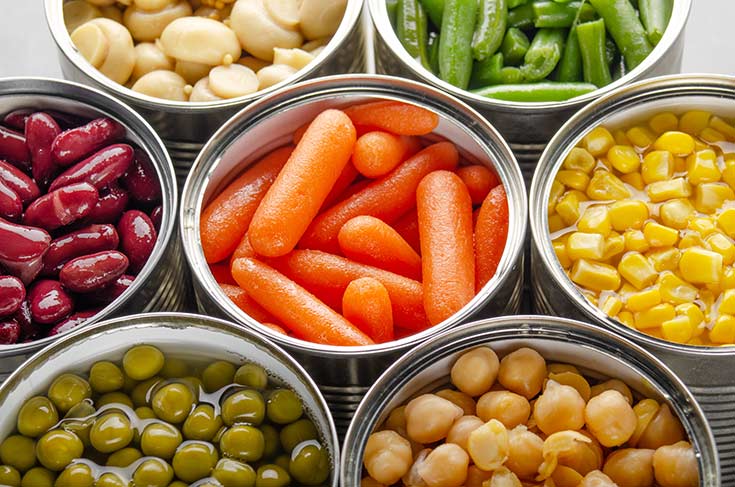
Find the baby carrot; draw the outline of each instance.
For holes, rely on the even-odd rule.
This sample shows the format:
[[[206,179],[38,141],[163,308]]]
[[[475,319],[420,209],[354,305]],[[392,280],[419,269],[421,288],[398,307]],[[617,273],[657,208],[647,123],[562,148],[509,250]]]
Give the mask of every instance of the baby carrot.
[[[293,151],[293,146],[286,146],[275,150],[260,160],[234,181],[207,206],[201,215],[200,232],[202,247],[207,263],[220,262],[231,254],[246,231],[257,208],[266,193]]]
[[[457,166],[458,154],[454,144],[447,142],[440,142],[427,147],[401,164],[389,174],[370,184],[362,190],[348,198],[336,204],[316,218],[306,232],[300,244],[301,248],[317,249],[338,253],[337,235],[342,226],[350,219],[362,215],[373,216],[389,224],[392,223],[415,206],[416,202],[415,195],[416,188],[423,177],[433,171],[441,169],[453,170]]]
[[[230,273],[230,268],[227,264],[223,263],[219,263],[217,264],[209,264],[209,268],[211,272],[217,283],[224,284],[236,284]]]
[[[491,189],[499,184],[498,177],[491,170],[484,166],[480,165],[472,165],[459,168],[456,173],[465,184],[469,192],[473,204],[481,204]]]
[[[227,297],[239,308],[251,317],[260,323],[278,321],[275,317],[264,309],[248,295],[246,291],[236,285],[220,284],[221,287]]]
[[[288,335],[285,329],[278,325],[273,323],[260,323],[264,326],[271,329],[272,330],[284,335]]]
[[[475,261],[473,245],[472,218],[472,204],[467,188],[457,175],[448,171],[436,171],[425,177],[421,182],[417,190],[417,211],[422,252],[422,264],[424,291],[424,308],[431,324],[436,324],[448,318],[458,311],[475,296]]]
[[[240,242],[235,249],[230,259],[229,264],[228,271],[232,264],[237,258],[246,257],[256,258],[256,254],[251,245],[249,239],[247,232],[242,238]]]
[[[393,227],[401,236],[416,252],[420,254],[420,240],[417,215],[415,209],[410,211],[403,216],[392,225]]]
[[[298,144],[308,128],[311,122],[307,122],[296,129],[293,134],[293,144],[296,145]]]
[[[322,206],[322,210],[330,207],[338,200],[339,200],[344,193],[357,177],[359,173],[352,163],[348,163],[344,168],[326,198]]]
[[[396,167],[403,159],[408,147],[404,146],[404,142],[401,137],[386,132],[378,131],[374,131],[366,134],[358,138],[355,144],[353,156],[353,163],[356,169],[363,175],[370,178],[375,178],[380,177],[388,173]]]
[[[393,318],[390,298],[388,292],[381,282],[373,278],[365,277],[350,282],[343,295],[342,308],[344,317],[373,339],[377,343],[384,343],[393,340]]]
[[[232,267],[233,277],[256,302],[279,319],[283,325],[304,339],[312,342],[340,346],[356,346],[373,344],[372,340],[343,317],[331,309],[309,292],[274,269],[257,260],[245,257],[235,260]]]
[[[258,254],[272,257],[284,255],[293,249],[319,210],[349,160],[356,138],[354,126],[348,117],[342,111],[329,109],[321,113],[313,120],[276,179],[264,197],[254,214],[248,230],[251,245]]]
[[[421,280],[421,258],[401,236],[391,227],[375,217],[367,216],[358,216],[348,221],[340,230],[338,236],[338,241],[343,254],[347,257],[358,262],[396,273],[415,280]]]
[[[355,125],[367,125],[399,135],[425,135],[433,131],[438,125],[438,115],[421,107],[397,101],[379,101],[351,106],[343,111],[349,116]]]
[[[507,199],[504,186],[500,185],[492,189],[481,206],[475,228],[476,266],[477,283],[475,288],[479,291],[495,274],[504,250],[507,238],[509,217]]]

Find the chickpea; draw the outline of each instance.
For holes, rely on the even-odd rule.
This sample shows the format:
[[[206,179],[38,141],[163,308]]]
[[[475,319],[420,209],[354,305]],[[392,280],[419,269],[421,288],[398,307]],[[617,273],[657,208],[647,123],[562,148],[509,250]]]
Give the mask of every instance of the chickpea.
[[[404,485],[412,487],[426,487],[426,483],[419,473],[419,469],[424,463],[426,458],[432,450],[429,447],[424,449],[421,449],[415,457],[412,465],[409,471],[401,478]]]
[[[63,6],[63,14],[66,27],[68,32],[71,33],[78,27],[91,20],[97,18],[102,17],[102,13],[100,9],[84,0],[72,0],[64,3]]]
[[[497,356],[493,350],[487,347],[480,347],[462,354],[452,367],[451,372],[451,381],[459,390],[473,397],[480,396],[489,390],[495,382],[498,374],[499,366],[499,361]]]
[[[212,92],[209,85],[209,77],[204,77],[197,82],[194,86],[188,101],[193,102],[202,102],[217,101],[222,99]]]
[[[621,393],[629,404],[633,404],[633,396],[631,391],[629,387],[623,382],[614,378],[591,387],[591,397],[594,397],[608,390],[616,390]]]
[[[488,421],[495,418],[505,425],[506,428],[511,429],[519,425],[526,424],[531,412],[530,402],[524,397],[515,393],[507,391],[492,391],[484,394],[480,397],[477,403],[477,415],[484,421]]]
[[[71,39],[81,54],[105,76],[118,83],[125,84],[132,74],[135,64],[135,53],[133,41],[127,29],[117,22],[104,18],[96,18],[82,25],[72,32]]]
[[[407,404],[405,410],[408,438],[423,444],[436,442],[446,437],[455,420],[463,415],[462,409],[451,402],[433,394],[425,394],[414,399]]]
[[[558,363],[547,364],[547,371],[549,375],[553,374],[557,374],[565,372],[569,372],[577,374],[580,374],[579,370],[574,366],[570,364]]]
[[[482,470],[475,465],[471,465],[468,470],[466,479],[465,483],[465,487],[483,487],[483,483],[488,480],[492,477],[492,472]]]
[[[418,468],[418,472],[428,487],[459,487],[463,485],[466,479],[469,462],[469,457],[465,450],[455,444],[445,443],[437,447],[428,454],[422,465]]]
[[[140,8],[138,5],[133,5],[126,8],[123,17],[123,23],[128,29],[133,38],[139,42],[151,42],[159,38],[170,23],[177,19],[187,17],[192,15],[191,7],[187,1],[183,0],[182,1],[171,3],[160,9],[151,11]]]
[[[535,477],[540,466],[543,462],[543,447],[544,441],[537,435],[527,430],[525,426],[521,425],[512,429],[509,433],[509,447],[508,458],[504,465],[522,479],[531,480]]]
[[[494,470],[491,478],[489,482],[486,482],[487,487],[523,487],[521,482],[515,474],[506,467],[501,467],[495,470]]]
[[[303,32],[305,37],[310,40],[332,35],[337,31],[345,12],[347,4],[347,0],[303,0],[299,13],[301,31]]]
[[[685,441],[680,441],[674,444],[660,447],[655,452],[653,456],[653,466],[656,482],[662,487],[695,487],[699,485],[699,471],[696,456],[691,444]]]
[[[166,56],[160,48],[155,43],[140,43],[135,46],[136,60],[132,75],[132,79],[136,80],[153,71],[160,70],[165,70],[170,71],[174,69],[174,63],[172,59]]]
[[[608,476],[601,472],[596,470],[587,474],[582,481],[577,487],[618,487],[616,483],[611,480]]]
[[[386,487],[385,485],[375,480],[370,477],[365,477],[361,480],[360,487]]]
[[[559,452],[558,457],[558,463],[579,472],[583,476],[593,470],[599,470],[603,465],[604,455],[602,449],[597,440],[585,431],[583,430],[578,433],[589,438],[590,442],[573,442],[567,450]]]
[[[276,64],[264,67],[257,72],[257,76],[259,81],[259,90],[266,89],[289,78],[298,72],[291,66]]]
[[[635,447],[637,446],[642,435],[658,412],[660,406],[658,402],[652,399],[643,399],[636,404],[633,408],[637,418],[637,422],[636,429],[629,441],[629,445]]]
[[[463,409],[465,415],[475,415],[476,411],[476,403],[470,396],[462,392],[449,389],[444,389],[435,393],[436,395],[452,402]]]
[[[572,387],[576,389],[585,402],[589,401],[591,394],[591,387],[585,378],[581,374],[570,372],[562,372],[556,373],[550,372],[548,376],[548,380],[553,380],[558,383]]]
[[[549,478],[557,467],[559,462],[559,457],[576,451],[577,443],[590,443],[591,439],[584,435],[576,431],[565,430],[551,434],[544,441],[542,453],[544,460],[538,470],[539,474],[537,479],[541,480]]]
[[[370,434],[365,448],[364,465],[370,477],[385,485],[392,485],[408,472],[413,460],[410,443],[394,431],[387,430]]]
[[[275,22],[265,7],[262,0],[239,0],[234,6],[230,17],[231,27],[236,34],[243,49],[255,57],[268,61],[273,61],[274,47],[285,48],[295,48],[301,46],[303,39],[299,30],[285,28]]]
[[[656,449],[662,446],[676,443],[685,439],[684,429],[678,419],[672,415],[670,408],[666,404],[662,404],[658,410],[657,414],[651,421],[641,436],[637,444],[638,448]]]
[[[166,26],[161,35],[160,39],[164,52],[169,56],[178,60],[204,64],[214,66],[227,63],[239,58],[241,53],[241,48],[235,33],[221,22],[201,17],[184,17],[174,20]]]
[[[192,88],[185,80],[173,71],[158,70],[147,74],[142,77],[133,85],[132,90],[153,97],[176,101],[187,101],[191,92]]]
[[[385,429],[389,429],[397,432],[403,436],[407,436],[406,427],[407,422],[406,421],[405,410],[406,406],[401,406],[393,410],[392,410],[383,425]]]
[[[562,487],[568,486],[570,487],[579,485],[583,480],[583,475],[571,468],[563,465],[558,465],[552,474],[550,479],[553,481],[555,486]]]
[[[218,96],[225,98],[234,98],[251,94],[257,92],[259,83],[255,72],[249,68],[239,64],[232,64],[228,66],[218,66],[212,69],[209,74],[209,81],[210,89]]]
[[[510,391],[520,394],[530,400],[540,392],[547,374],[545,361],[539,353],[529,348],[521,348],[503,358],[499,365],[498,378],[499,382]]]
[[[585,403],[577,390],[569,386],[559,384],[550,379],[544,392],[536,401],[533,411],[533,416],[539,429],[547,435],[564,430],[579,430],[585,425]]]
[[[464,416],[456,420],[449,432],[446,439],[446,443],[453,443],[458,445],[465,450],[468,450],[468,442],[471,432],[484,425],[484,421],[477,417],[468,415],[469,416]]]
[[[630,448],[618,450],[613,452],[607,457],[602,471],[607,475],[615,482],[620,485],[628,487],[648,487],[652,486],[654,481],[653,462],[654,450],[644,449],[635,449]]]
[[[622,394],[615,390],[608,390],[591,399],[587,404],[584,415],[587,426],[589,430],[603,446],[609,447],[620,446],[631,438],[637,425],[637,418],[633,409]]]
[[[468,451],[475,465],[484,470],[490,471],[498,468],[503,465],[508,458],[509,452],[509,438],[508,431],[502,423],[494,419],[471,432],[468,442]]]

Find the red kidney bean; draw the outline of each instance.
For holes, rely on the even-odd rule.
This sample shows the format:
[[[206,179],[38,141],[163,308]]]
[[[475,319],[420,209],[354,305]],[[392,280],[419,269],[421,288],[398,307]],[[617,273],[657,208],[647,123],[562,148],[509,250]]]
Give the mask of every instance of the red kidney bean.
[[[15,224],[0,218],[0,259],[15,261],[28,261],[43,255],[47,250],[50,244],[51,238],[47,232],[40,228],[36,228]]]
[[[126,144],[115,144],[105,148],[68,169],[58,176],[49,187],[49,191],[53,191],[62,187],[81,182],[87,182],[99,189],[121,177],[127,170],[133,160],[134,152],[133,148]]]
[[[34,200],[40,196],[40,190],[34,181],[26,174],[14,166],[4,161],[0,160],[0,181],[4,183],[14,191],[20,198],[22,203],[26,204]]]
[[[100,190],[100,198],[90,214],[85,219],[85,223],[115,223],[126,208],[129,200],[128,192],[121,188],[115,183],[114,183]]]
[[[135,148],[135,159],[125,174],[122,178],[122,182],[132,198],[139,202],[148,204],[160,201],[161,197],[161,189],[158,176],[146,153],[141,149]]]
[[[54,161],[61,166],[68,166],[99,149],[122,138],[125,134],[125,128],[110,118],[100,118],[91,121],[85,125],[68,130],[60,134],[53,142],[52,151]]]
[[[108,304],[115,300],[121,295],[133,284],[135,277],[131,275],[124,274],[113,282],[101,289],[95,292],[92,297],[96,302]]]
[[[49,331],[48,336],[52,336],[64,333],[75,328],[84,323],[94,316],[99,313],[100,309],[91,309],[72,314],[72,315],[57,324]]]
[[[22,215],[23,209],[23,205],[21,199],[18,194],[3,181],[0,178],[0,216],[13,220],[17,220]]]
[[[65,287],[74,292],[85,293],[97,290],[114,281],[124,273],[129,264],[128,258],[123,253],[116,251],[104,251],[75,258],[64,264],[59,273],[59,280]]]
[[[42,324],[50,324],[57,323],[71,314],[74,308],[74,303],[72,298],[64,289],[59,281],[51,280],[38,280],[31,288],[28,294],[28,299],[33,321]]]
[[[51,146],[54,140],[61,132],[61,130],[55,120],[48,114],[41,112],[30,114],[25,125],[25,131],[26,143],[30,152],[32,165],[32,173],[35,181],[41,187],[47,187],[57,170],[51,154]]]
[[[82,182],[57,189],[42,196],[28,206],[23,218],[23,223],[33,226],[37,226],[48,230],[52,230],[67,225],[88,215],[99,200],[98,190],[92,185],[86,182]]]
[[[25,126],[26,120],[31,113],[33,113],[32,110],[24,109],[18,109],[6,114],[2,122],[16,130],[23,131]]]
[[[31,341],[41,337],[45,330],[38,324],[33,322],[32,319],[29,302],[26,298],[22,303],[18,311],[13,315],[13,319],[19,324],[20,330],[20,334],[19,341],[22,342]]]
[[[0,276],[0,316],[7,316],[16,313],[19,309],[25,297],[25,288],[22,282],[17,277],[5,275],[6,276]]]
[[[17,343],[20,336],[20,327],[17,321],[13,319],[6,319],[0,322],[0,345],[8,345]]]
[[[162,213],[163,209],[161,205],[157,206],[151,211],[150,216],[151,221],[152,221],[157,232],[160,232],[160,229],[162,221]]]
[[[73,232],[53,240],[43,259],[44,263],[43,273],[46,275],[58,273],[62,266],[71,259],[84,255],[103,251],[116,249],[119,243],[118,233],[113,225],[105,224],[99,225],[95,224]]]
[[[25,169],[30,168],[30,154],[26,142],[26,138],[21,134],[13,130],[0,126],[0,158],[7,159],[8,161]]]
[[[30,260],[20,262],[0,259],[0,262],[8,273],[19,278],[25,285],[29,285],[39,274],[43,267],[43,256],[41,255]]]
[[[144,212],[137,210],[129,210],[123,214],[118,223],[117,227],[120,238],[120,246],[122,251],[127,255],[130,260],[130,269],[133,274],[137,274],[143,267],[147,261],[155,245],[157,237],[157,233],[151,220]]]

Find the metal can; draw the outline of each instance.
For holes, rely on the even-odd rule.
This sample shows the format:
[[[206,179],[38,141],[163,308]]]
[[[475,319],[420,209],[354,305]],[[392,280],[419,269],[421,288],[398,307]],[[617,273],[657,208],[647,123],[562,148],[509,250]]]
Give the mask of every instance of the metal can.
[[[468,106],[433,88],[400,78],[364,75],[330,77],[301,83],[284,89],[252,105],[227,122],[205,146],[195,164],[183,192],[181,213],[184,250],[193,274],[197,302],[201,311],[224,316],[263,333],[294,355],[315,378],[332,407],[338,427],[346,427],[362,395],[389,363],[406,351],[434,334],[454,326],[477,314],[492,316],[517,312],[520,304],[523,276],[523,249],[526,227],[526,196],[522,176],[511,151],[494,128]],[[327,108],[338,108],[378,99],[398,100],[426,108],[438,114],[441,122],[433,134],[456,143],[464,159],[492,166],[507,190],[509,205],[509,232],[504,254],[495,277],[458,313],[442,323],[416,335],[385,344],[366,347],[338,347],[315,344],[288,337],[261,326],[232,303],[224,294],[209,271],[200,245],[199,220],[202,208],[246,167],[268,152],[290,141],[293,131]]]
[[[595,377],[620,379],[640,394],[668,403],[681,422],[695,450],[699,461],[700,487],[715,487],[720,485],[717,451],[712,433],[701,409],[680,379],[661,362],[645,350],[613,333],[588,324],[562,318],[530,315],[485,320],[468,324],[435,337],[412,350],[386,370],[369,391],[357,410],[344,442],[340,475],[344,485],[359,485],[363,469],[363,456],[368,437],[388,416],[391,411],[417,395],[448,385],[451,366],[463,352],[481,346],[488,346],[501,356],[522,347],[529,347],[539,352],[548,361],[568,363]]]
[[[366,0],[375,33],[374,45],[377,72],[402,76],[419,80],[452,94],[471,106],[492,123],[507,140],[519,161],[524,175],[529,183],[541,154],[546,144],[566,120],[578,110],[595,99],[631,82],[654,76],[680,72],[684,45],[684,30],[689,14],[692,0],[674,0],[671,18],[663,37],[650,55],[637,67],[611,84],[586,95],[562,102],[538,103],[524,103],[495,100],[479,96],[458,88],[439,79],[406,52],[395,33],[389,18],[385,0]]]
[[[667,110],[677,112],[697,108],[735,116],[735,78],[715,75],[681,75],[664,77],[640,82],[620,89],[594,102],[570,119],[551,141],[541,159],[531,187],[530,217],[532,233],[532,285],[536,310],[544,313],[591,321],[645,347],[675,371],[690,388],[703,408],[712,426],[721,456],[723,481],[726,485],[735,481],[735,380],[732,372],[735,367],[735,346],[719,347],[697,347],[677,344],[657,339],[625,326],[608,316],[584,298],[575,285],[565,274],[554,253],[549,235],[547,208],[551,184],[567,153],[589,129],[602,123],[614,125],[625,120],[640,120],[654,112]]]
[[[89,119],[105,116],[114,119],[126,128],[126,138],[145,151],[155,167],[161,185],[163,213],[158,238],[150,258],[133,283],[123,294],[87,322],[92,323],[141,311],[180,310],[188,306],[188,271],[180,255],[180,237],[177,231],[177,216],[178,192],[171,161],[162,142],[147,122],[131,109],[108,95],[94,89],[70,82],[37,78],[10,78],[0,80],[0,113],[7,113],[16,109],[29,108],[61,111]],[[59,338],[63,334],[27,343],[0,346],[0,380],[2,380],[32,354]]]
[[[53,380],[63,372],[87,372],[95,362],[103,360],[119,362],[130,347],[140,344],[153,345],[166,354],[198,361],[223,360],[235,363],[246,361],[258,364],[268,372],[270,377],[292,389],[302,400],[306,414],[316,427],[322,442],[329,454],[332,473],[326,485],[338,487],[339,446],[334,424],[324,399],[308,374],[282,349],[257,334],[225,321],[199,315],[182,313],[149,313],[108,320],[85,328],[64,337],[33,356],[16,370],[0,387],[0,438],[7,438],[16,428],[16,418],[24,401],[35,395],[44,394]]]
[[[332,74],[363,71],[364,47],[361,22],[362,0],[348,0],[346,10],[339,28],[329,43],[312,63],[287,80],[248,96],[212,102],[180,102],[158,99],[134,91],[109,79],[101,73],[80,54],[72,42],[64,22],[63,7],[64,0],[45,0],[46,19],[57,47],[62,73],[68,79],[90,85],[112,94],[139,112],[156,130],[170,152],[181,189],[193,162],[204,144],[223,123],[244,107],[284,86],[302,80]]]

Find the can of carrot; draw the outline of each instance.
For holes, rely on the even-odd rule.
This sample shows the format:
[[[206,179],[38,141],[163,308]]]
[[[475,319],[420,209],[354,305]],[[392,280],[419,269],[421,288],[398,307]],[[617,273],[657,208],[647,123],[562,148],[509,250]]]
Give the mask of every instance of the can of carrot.
[[[735,139],[735,78],[715,75],[692,76],[680,75],[643,81],[617,90],[593,103],[574,116],[551,141],[540,162],[531,189],[530,219],[532,234],[532,287],[537,311],[590,321],[646,347],[681,377],[701,404],[718,441],[724,485],[735,481],[735,421],[733,371],[735,360],[735,329],[730,304],[733,261],[720,253],[733,243],[728,219],[735,196],[730,177]],[[610,233],[589,221],[592,215],[600,215],[599,223],[610,222]],[[588,244],[597,239],[602,245],[602,255],[597,255]],[[709,167],[709,175],[702,178],[702,167]],[[709,201],[708,194],[720,195]]]
[[[468,106],[430,87],[402,79],[382,76],[354,75],[323,78],[281,90],[234,116],[213,136],[197,160],[183,192],[182,225],[185,253],[194,276],[198,307],[202,312],[220,315],[267,335],[293,353],[315,378],[333,408],[337,425],[344,431],[360,398],[385,367],[407,350],[431,336],[475,316],[493,316],[518,312],[522,289],[526,202],[524,181],[511,151],[494,128]]]

